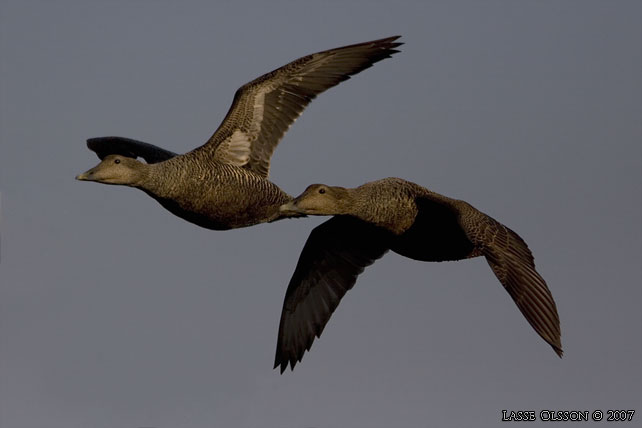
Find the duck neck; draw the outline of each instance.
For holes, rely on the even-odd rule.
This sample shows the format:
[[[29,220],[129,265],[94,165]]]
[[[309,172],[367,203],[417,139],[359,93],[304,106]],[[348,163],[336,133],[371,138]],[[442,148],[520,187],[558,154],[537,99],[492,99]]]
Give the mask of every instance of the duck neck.
[[[141,163],[139,170],[138,169],[139,174],[137,178],[130,186],[135,187],[145,191],[150,191],[154,193],[163,185],[160,181],[163,175],[157,173],[158,166],[159,164],[151,164]]]
[[[346,189],[348,192],[348,197],[346,198],[348,202],[345,206],[345,214],[353,216],[365,221],[370,222],[377,216],[376,207],[371,202],[372,197],[367,190],[361,187],[356,187],[358,188]]]
[[[358,214],[359,210],[358,203],[358,198],[356,193],[356,189],[344,188],[335,187],[336,190],[339,196],[335,200],[336,205],[334,208],[335,211],[334,214],[341,215],[349,215],[359,217]]]

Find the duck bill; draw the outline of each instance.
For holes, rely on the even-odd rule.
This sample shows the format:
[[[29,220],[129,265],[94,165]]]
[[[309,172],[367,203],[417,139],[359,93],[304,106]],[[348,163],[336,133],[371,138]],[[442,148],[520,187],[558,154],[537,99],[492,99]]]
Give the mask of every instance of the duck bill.
[[[76,176],[75,179],[81,181],[92,181],[91,177],[92,171],[91,169],[87,171]]]
[[[294,200],[280,206],[279,210],[281,214],[290,214],[288,215],[297,214],[305,214],[305,212],[299,208],[296,204],[296,200]]]
[[[102,174],[98,171],[98,167],[100,164],[76,176],[75,179],[81,181],[98,181],[102,179],[101,175],[104,175],[104,173]]]

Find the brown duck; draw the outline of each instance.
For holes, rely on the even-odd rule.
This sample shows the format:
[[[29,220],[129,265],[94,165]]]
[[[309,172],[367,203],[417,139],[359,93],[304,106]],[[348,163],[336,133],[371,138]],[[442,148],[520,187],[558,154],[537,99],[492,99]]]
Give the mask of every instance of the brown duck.
[[[177,154],[143,142],[119,137],[94,138],[87,141],[88,147],[97,153],[102,163],[75,178],[81,180],[134,187],[142,190],[175,215],[205,228],[220,230],[244,227],[280,218],[279,206],[289,201],[291,197],[267,179],[271,156],[284,134],[313,98],[324,91],[397,52],[399,35],[379,40],[328,50],[303,57],[247,83],[236,92],[232,105],[221,125],[204,145],[182,155]],[[140,156],[146,163],[137,161]]]
[[[525,242],[513,231],[465,202],[438,194],[411,182],[396,178],[386,178],[351,189],[317,184],[309,186],[304,193],[280,208],[283,214],[330,215],[335,216],[314,229],[307,240],[287,289],[284,301],[278,334],[275,364],[283,372],[289,363],[292,369],[311,346],[315,337],[319,337],[332,314],[347,291],[352,288],[361,272],[389,250],[409,258],[422,261],[445,261],[484,256],[495,274],[532,327],[562,357],[560,325],[555,302],[544,280],[536,271],[533,257]]]

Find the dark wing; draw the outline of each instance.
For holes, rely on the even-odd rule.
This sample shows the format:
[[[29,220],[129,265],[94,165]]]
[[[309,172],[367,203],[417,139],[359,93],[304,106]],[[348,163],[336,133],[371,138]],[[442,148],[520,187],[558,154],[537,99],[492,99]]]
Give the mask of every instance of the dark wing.
[[[107,156],[112,154],[116,154],[133,158],[142,157],[148,164],[161,162],[178,155],[177,154],[150,144],[127,138],[110,136],[106,137],[92,138],[87,140],[87,147],[96,153],[101,160]]]
[[[505,288],[529,323],[542,338],[551,345],[558,356],[562,356],[561,334],[559,317],[554,299],[544,280],[535,269],[534,259],[526,243],[513,231],[485,214],[473,209],[469,215],[464,215],[461,221],[468,237],[482,252],[494,273]]]
[[[336,216],[317,227],[312,231],[303,249],[293,275],[289,283],[284,301],[279,328],[274,368],[279,367],[282,374],[289,363],[292,369],[302,358],[305,351],[310,349],[315,337],[319,337],[332,314],[347,291],[353,287],[359,274],[388,251],[389,233],[382,229],[352,217]]]
[[[206,156],[212,156],[223,162],[244,167],[264,177],[268,176],[271,156],[284,134],[305,108],[317,95],[382,60],[399,51],[394,49],[403,43],[395,42],[400,36],[388,38],[334,49],[305,56],[260,77],[246,84],[237,90],[231,107],[223,121],[207,143],[195,150]]]

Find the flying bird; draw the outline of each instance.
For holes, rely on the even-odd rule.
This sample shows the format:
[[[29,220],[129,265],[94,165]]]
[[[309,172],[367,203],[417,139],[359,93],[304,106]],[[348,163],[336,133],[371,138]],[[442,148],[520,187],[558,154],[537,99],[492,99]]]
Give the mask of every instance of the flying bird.
[[[226,117],[208,141],[203,145],[187,153],[180,155],[147,143],[120,137],[89,138],[86,145],[102,160],[97,166],[77,176],[79,180],[134,187],[142,190],[175,215],[202,227],[215,230],[238,228],[276,220],[286,215],[279,211],[279,206],[291,200],[291,197],[268,179],[271,156],[284,134],[304,109],[317,95],[394,54],[402,43],[396,41],[400,36],[386,38],[338,48],[307,55],[256,79],[238,89]]]
[[[408,258],[421,261],[448,261],[484,256],[496,276],[535,331],[551,346],[558,356],[562,356],[560,323],[555,302],[544,280],[535,269],[534,258],[526,243],[512,230],[465,202],[438,194],[414,183],[397,178],[386,178],[354,188],[333,187],[322,184],[311,185],[298,197],[280,207],[281,212],[290,215],[330,215],[334,217],[315,228],[308,237],[286,291],[279,327],[274,369],[279,367],[282,374],[289,364],[292,370],[321,333],[346,292],[353,287],[360,273],[390,250]]]

